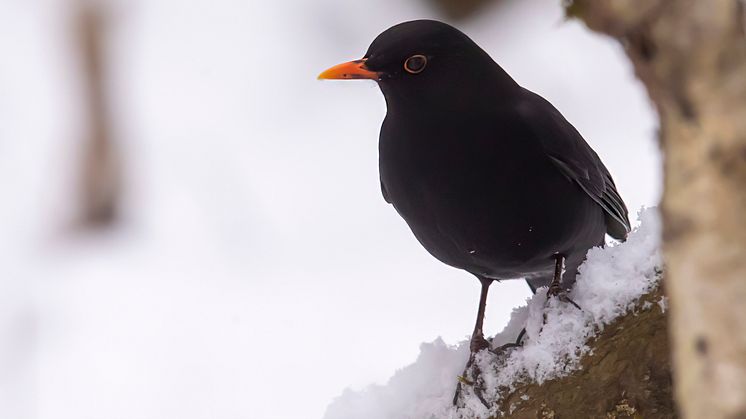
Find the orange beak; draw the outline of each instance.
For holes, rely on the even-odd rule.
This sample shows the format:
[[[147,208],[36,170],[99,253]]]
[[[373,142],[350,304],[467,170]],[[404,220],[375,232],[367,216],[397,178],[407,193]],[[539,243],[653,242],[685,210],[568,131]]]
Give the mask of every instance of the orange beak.
[[[318,79],[365,79],[380,80],[380,73],[368,69],[365,65],[366,59],[361,59],[340,64],[332,67],[319,74]]]

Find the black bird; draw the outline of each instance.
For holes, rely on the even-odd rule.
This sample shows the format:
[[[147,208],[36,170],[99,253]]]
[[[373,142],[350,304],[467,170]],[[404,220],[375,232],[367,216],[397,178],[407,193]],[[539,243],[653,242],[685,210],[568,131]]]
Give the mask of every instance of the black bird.
[[[520,86],[482,49],[466,35],[445,23],[429,20],[416,20],[392,26],[375,39],[363,58],[333,67],[320,74],[319,79],[376,79],[386,99],[387,111],[379,138],[379,162],[382,197],[394,206],[423,246],[440,261],[474,274],[482,284],[478,315],[471,342],[472,353],[488,346],[481,330],[489,285],[496,280],[525,278],[532,290],[549,285],[549,296],[564,296],[589,248],[604,245],[605,234],[623,241],[630,229],[627,210],[606,167],[576,129],[544,98]]]

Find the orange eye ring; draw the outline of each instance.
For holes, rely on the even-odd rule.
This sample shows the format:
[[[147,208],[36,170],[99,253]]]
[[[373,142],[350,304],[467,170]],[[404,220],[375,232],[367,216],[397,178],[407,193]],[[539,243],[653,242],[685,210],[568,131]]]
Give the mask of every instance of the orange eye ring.
[[[408,73],[413,74],[417,74],[423,71],[427,64],[427,57],[421,54],[417,54],[410,57],[404,62],[404,68]]]

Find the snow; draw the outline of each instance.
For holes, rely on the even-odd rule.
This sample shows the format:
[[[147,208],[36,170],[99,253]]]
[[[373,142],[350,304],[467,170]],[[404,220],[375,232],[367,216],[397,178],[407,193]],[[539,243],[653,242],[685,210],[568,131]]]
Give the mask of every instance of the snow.
[[[663,313],[665,313],[667,309],[668,305],[668,299],[666,296],[662,296],[657,303]]]
[[[582,311],[569,304],[553,299],[547,302],[545,288],[541,289],[522,306],[514,309],[510,321],[503,331],[492,339],[493,348],[514,341],[522,328],[527,329],[522,347],[510,350],[507,355],[499,356],[487,351],[480,352],[476,358],[476,364],[482,372],[479,379],[483,381],[483,395],[488,402],[493,402],[499,398],[497,389],[503,387],[513,388],[519,382],[541,382],[566,375],[579,367],[579,361],[590,349],[585,343],[617,318],[633,309],[639,297],[654,289],[658,282],[661,267],[659,215],[656,209],[645,209],[639,214],[640,226],[633,232],[625,243],[589,250],[587,260],[581,267],[577,282],[568,296],[582,307]],[[456,383],[456,377],[460,375],[468,357],[468,340],[456,345],[448,345],[439,338],[433,342],[421,344],[420,354],[415,363],[396,372],[386,385],[374,385],[358,392],[347,390],[330,405],[326,413],[325,419],[378,419],[485,418],[497,413],[486,408],[467,385],[462,404],[458,409],[451,406]],[[470,374],[467,379],[475,380]]]
[[[444,417],[448,414],[449,406],[445,399],[453,396],[454,378],[460,374],[469,355],[468,345],[451,346],[444,343],[440,337],[433,342],[421,344],[419,357],[415,363],[398,371],[385,386],[373,385],[360,392],[348,390],[328,408],[325,419],[370,419],[407,417],[405,418],[416,418]],[[450,397],[447,390],[451,388]]]

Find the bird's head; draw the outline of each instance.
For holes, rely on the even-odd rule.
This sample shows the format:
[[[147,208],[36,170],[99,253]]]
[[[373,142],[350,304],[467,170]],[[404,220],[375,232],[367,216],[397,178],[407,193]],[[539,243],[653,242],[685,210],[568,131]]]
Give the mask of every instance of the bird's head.
[[[417,20],[398,24],[381,33],[372,43],[363,58],[333,66],[319,75],[319,79],[371,79],[377,81],[389,105],[414,106],[424,103],[448,106],[460,106],[472,103],[491,89],[508,89],[517,85],[477,44],[459,30],[447,24],[431,20]]]

